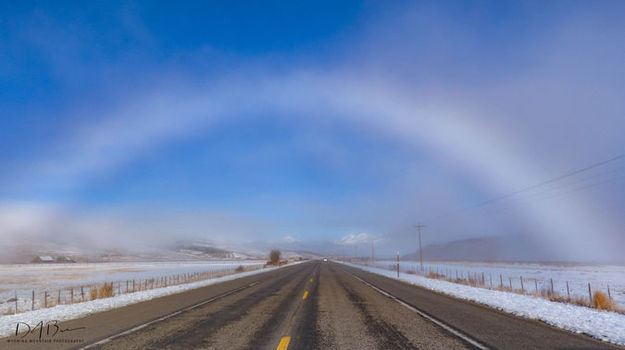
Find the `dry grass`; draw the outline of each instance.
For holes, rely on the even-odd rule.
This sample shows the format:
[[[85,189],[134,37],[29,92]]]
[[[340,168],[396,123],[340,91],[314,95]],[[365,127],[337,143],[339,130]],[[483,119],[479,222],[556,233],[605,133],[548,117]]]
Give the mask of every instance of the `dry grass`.
[[[568,303],[572,302],[572,301],[563,296],[560,295],[556,293],[554,294],[549,295],[551,296],[545,297],[545,298],[551,301],[557,302]],[[587,307],[587,304],[584,298],[579,297],[578,303],[581,302],[585,303]]]
[[[109,284],[105,282],[103,286],[99,288],[98,293],[98,298],[105,298],[112,297],[113,295],[113,284],[111,283]]]
[[[61,290],[61,302],[58,304],[66,303],[74,303],[112,297],[116,295],[149,289],[164,287],[167,280],[167,285],[187,283],[194,281],[224,276],[232,274],[233,272],[238,273],[260,269],[263,265],[236,265],[235,270],[229,269],[191,274],[185,274],[135,281],[131,280],[125,281],[118,281],[111,283],[93,285],[93,284],[64,289]],[[45,291],[45,293],[36,291],[36,295],[40,302],[35,305],[37,309],[41,309],[53,307],[58,303],[57,290],[52,292]],[[0,301],[0,316],[4,315],[15,314],[14,301],[14,297]],[[23,312],[30,308],[20,306],[19,313]],[[74,290],[73,301],[70,301],[70,297],[72,288]],[[277,264],[286,264],[287,260],[282,260]],[[76,296],[76,288],[78,288],[78,293]]]
[[[445,276],[437,273],[433,271],[430,271],[427,276],[427,277],[432,278],[438,279],[445,278]]]
[[[610,300],[606,294],[600,291],[596,291],[594,294],[593,299],[593,306],[599,310],[615,311],[619,310],[611,299]]]
[[[536,297],[543,298],[552,301],[572,304],[587,307],[593,307],[599,310],[611,311],[625,314],[625,310],[612,300],[604,293],[600,291],[595,292],[592,303],[589,302],[588,299],[580,296],[571,296],[570,299],[554,291],[549,287],[545,286],[536,293],[527,289],[524,293],[520,290],[506,286],[496,286],[488,287],[485,281],[479,275],[471,276],[464,278],[448,278],[447,276],[439,274],[434,271],[429,271],[427,278],[440,279],[459,284],[475,286],[492,289],[520,294],[530,294]],[[414,275],[418,273],[413,270],[408,270],[404,273]],[[394,269],[394,267],[389,269]]]
[[[470,280],[458,278],[459,279],[455,279],[449,280],[454,283],[466,285],[473,286],[473,284]]]
[[[569,303],[580,306],[590,307],[588,300],[586,298],[579,296],[575,296],[577,297],[572,297],[570,301],[568,301]]]

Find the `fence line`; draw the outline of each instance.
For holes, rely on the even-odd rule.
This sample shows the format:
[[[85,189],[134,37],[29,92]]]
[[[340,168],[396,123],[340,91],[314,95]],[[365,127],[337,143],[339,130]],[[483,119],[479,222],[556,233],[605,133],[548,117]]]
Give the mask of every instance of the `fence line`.
[[[14,296],[4,301],[0,300],[0,307],[5,306],[2,314],[6,315],[19,313],[62,305],[66,305],[137,292],[207,280],[245,271],[251,271],[263,268],[264,264],[255,264],[234,266],[226,268],[213,268],[203,271],[165,275],[136,280],[118,280],[53,289],[51,293],[48,289],[40,290],[30,290],[14,291]]]
[[[397,263],[390,264],[390,260],[388,265],[374,264],[373,267],[384,268],[394,271],[396,270],[406,274],[420,275],[426,277],[444,280],[451,282],[463,284],[481,288],[505,291],[545,298],[552,301],[567,302],[582,306],[593,307],[603,309],[607,309],[602,305],[597,305],[596,294],[599,292],[604,293],[598,288],[593,288],[590,282],[585,283],[588,287],[588,294],[587,298],[582,296],[583,291],[578,291],[578,295],[571,297],[572,289],[570,288],[568,280],[563,281],[566,287],[566,297],[561,295],[555,289],[553,278],[549,277],[544,279],[530,278],[520,275],[518,277],[508,277],[508,285],[504,285],[503,278],[503,274],[499,273],[499,286],[493,286],[492,276],[492,272],[489,272],[489,282],[487,283],[485,273],[480,271],[463,271],[460,269],[451,269],[432,264],[426,264],[422,271],[418,263],[403,263],[404,269],[399,268]],[[607,284],[607,295],[609,310],[620,312],[625,312],[614,302],[609,284]],[[347,261],[367,266],[372,266],[369,262],[351,259],[346,259]],[[525,284],[529,281],[534,281],[534,290],[528,289]],[[516,283],[512,282],[516,279]]]

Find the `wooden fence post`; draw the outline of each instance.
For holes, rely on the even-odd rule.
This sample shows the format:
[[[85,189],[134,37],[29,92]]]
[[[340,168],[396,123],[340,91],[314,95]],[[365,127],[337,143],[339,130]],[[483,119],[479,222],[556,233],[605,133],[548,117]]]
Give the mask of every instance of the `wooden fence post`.
[[[588,292],[590,305],[592,306],[593,304],[591,289],[590,283],[588,281]]]
[[[570,301],[570,293],[568,280],[566,281],[567,297],[567,301]]]

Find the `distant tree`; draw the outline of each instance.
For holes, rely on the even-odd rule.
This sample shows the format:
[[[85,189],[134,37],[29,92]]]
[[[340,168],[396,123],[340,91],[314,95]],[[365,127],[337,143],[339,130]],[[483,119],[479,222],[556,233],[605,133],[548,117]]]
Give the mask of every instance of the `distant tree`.
[[[270,251],[269,258],[271,264],[276,265],[278,265],[280,261],[281,255],[281,254],[280,250],[274,249]]]

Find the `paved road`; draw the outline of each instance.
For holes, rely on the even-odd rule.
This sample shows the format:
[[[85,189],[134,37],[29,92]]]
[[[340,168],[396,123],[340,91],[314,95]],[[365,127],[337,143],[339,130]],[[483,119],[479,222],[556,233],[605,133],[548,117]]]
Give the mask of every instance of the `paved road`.
[[[517,318],[477,305],[448,297],[394,280],[335,263],[318,261],[306,263],[153,300],[63,323],[61,329],[78,329],[57,335],[55,339],[82,340],[82,343],[56,343],[14,344],[2,339],[1,348],[18,349],[34,348],[45,349],[79,348],[91,345],[98,349],[450,349],[477,348],[524,349],[585,349],[618,348],[583,336],[561,331],[541,323]]]

